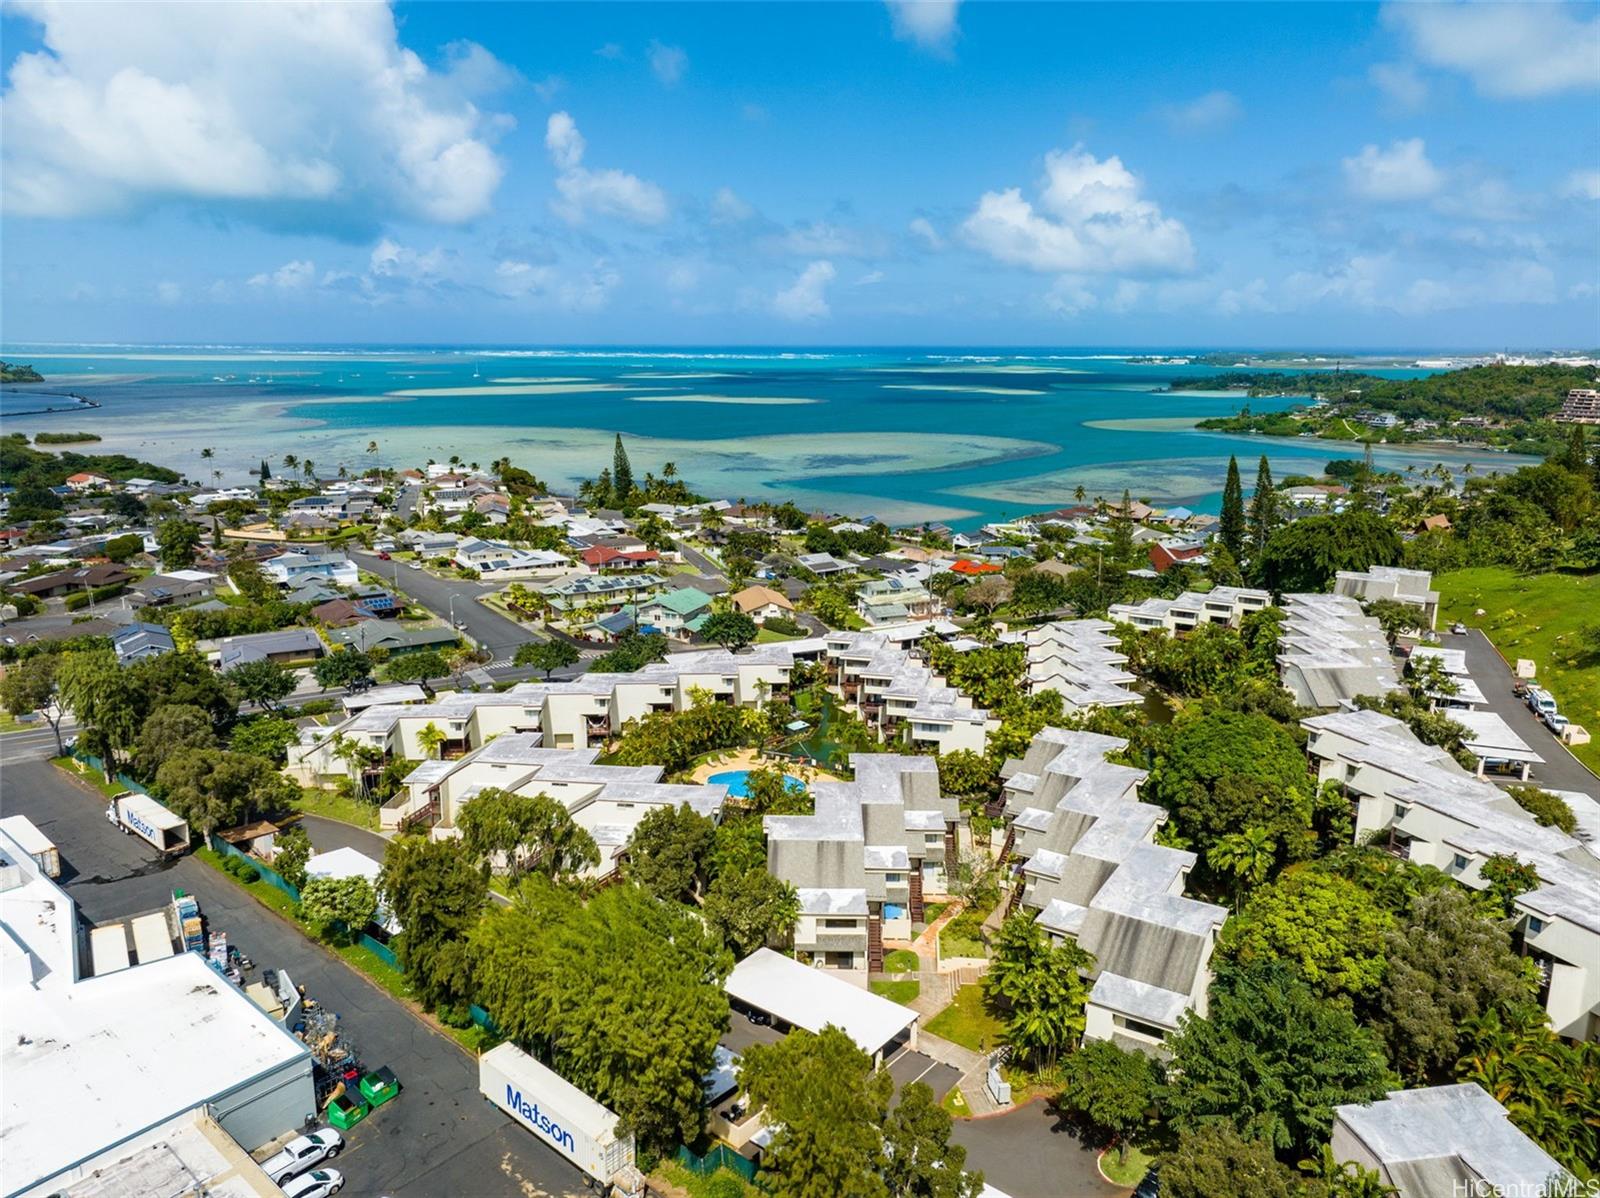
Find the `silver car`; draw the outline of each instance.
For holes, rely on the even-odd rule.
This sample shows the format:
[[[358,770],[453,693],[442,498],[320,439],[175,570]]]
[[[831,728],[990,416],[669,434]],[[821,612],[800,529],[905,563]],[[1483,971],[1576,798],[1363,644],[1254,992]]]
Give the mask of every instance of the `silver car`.
[[[295,1138],[262,1164],[262,1168],[272,1181],[281,1185],[284,1181],[338,1155],[345,1143],[337,1130],[325,1127]]]

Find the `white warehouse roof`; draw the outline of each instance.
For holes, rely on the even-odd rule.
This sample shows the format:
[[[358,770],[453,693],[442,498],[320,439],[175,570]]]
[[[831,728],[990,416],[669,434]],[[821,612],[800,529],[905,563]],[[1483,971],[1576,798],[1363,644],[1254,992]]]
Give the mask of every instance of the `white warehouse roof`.
[[[845,1031],[868,1055],[874,1055],[918,1019],[917,1013],[819,969],[809,967],[764,947],[737,964],[724,986],[728,996],[768,1013],[786,1023],[817,1033],[830,1023]]]

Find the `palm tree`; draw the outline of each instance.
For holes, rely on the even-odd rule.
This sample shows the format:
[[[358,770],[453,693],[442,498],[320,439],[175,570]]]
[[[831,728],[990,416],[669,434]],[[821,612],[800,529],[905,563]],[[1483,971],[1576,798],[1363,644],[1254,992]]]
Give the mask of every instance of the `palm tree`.
[[[1233,874],[1235,881],[1234,907],[1237,911],[1246,883],[1257,886],[1267,879],[1275,862],[1277,848],[1276,839],[1268,829],[1258,826],[1250,826],[1243,832],[1222,837],[1207,853],[1208,863],[1216,870]]]
[[[286,453],[282,459],[282,465],[287,470],[292,470],[298,467],[299,463],[298,457],[292,453]]]
[[[448,738],[445,732],[438,727],[434,722],[430,721],[417,735],[418,744],[429,759],[436,759],[442,746]]]
[[[1087,493],[1085,488],[1081,483],[1075,487],[1074,494],[1075,500],[1080,503],[1085,499]]]
[[[663,478],[669,480],[677,476],[677,468],[674,462],[668,461],[662,466],[662,472]]]
[[[202,448],[200,452],[200,456],[202,460],[209,460],[214,458],[215,452],[213,448]]]
[[[315,482],[316,478],[315,464],[312,460],[307,459],[302,462],[302,472],[306,480]]]
[[[369,440],[365,452],[372,460],[375,467],[378,466],[379,443],[375,440]]]
[[[219,482],[223,477],[223,471],[219,469],[213,469],[212,474],[213,480]]]

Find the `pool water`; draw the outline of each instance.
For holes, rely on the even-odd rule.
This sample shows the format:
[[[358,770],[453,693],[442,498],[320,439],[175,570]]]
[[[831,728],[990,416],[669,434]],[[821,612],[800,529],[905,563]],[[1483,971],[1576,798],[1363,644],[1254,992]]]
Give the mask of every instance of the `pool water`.
[[[747,783],[750,770],[735,770],[712,775],[707,779],[707,783],[727,785],[730,797],[749,798]],[[804,783],[798,778],[785,774],[785,786],[792,792],[804,790]]]

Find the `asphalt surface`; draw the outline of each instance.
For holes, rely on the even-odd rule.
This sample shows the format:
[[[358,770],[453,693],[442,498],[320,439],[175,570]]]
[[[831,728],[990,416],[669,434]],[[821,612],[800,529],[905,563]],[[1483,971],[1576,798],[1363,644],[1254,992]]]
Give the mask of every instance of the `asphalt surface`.
[[[586,1193],[581,1173],[478,1095],[476,1063],[457,1045],[193,856],[163,864],[139,839],[121,834],[104,819],[100,797],[43,761],[14,762],[8,753],[0,777],[0,812],[26,814],[55,842],[63,857],[62,883],[88,920],[108,921],[164,906],[177,886],[197,896],[211,929],[223,931],[259,967],[282,968],[316,1000],[337,1013],[365,1064],[392,1066],[404,1086],[400,1097],[345,1134],[348,1145],[335,1164],[346,1177],[345,1198],[433,1198],[444,1195],[478,1198],[566,1198]]]
[[[493,585],[457,579],[443,579],[424,569],[411,569],[408,562],[382,561],[376,555],[350,550],[347,555],[361,567],[447,621],[453,617],[464,624],[464,631],[479,647],[491,651],[493,662],[511,661],[518,647],[538,638],[511,619],[476,602],[480,597],[499,589]]]
[[[1464,637],[1444,632],[1440,642],[1446,648],[1464,648],[1468,671],[1487,699],[1486,709],[1500,716],[1544,761],[1532,767],[1531,780],[1539,786],[1551,789],[1579,791],[1600,799],[1600,779],[1583,765],[1511,691],[1516,680],[1510,667],[1480,629],[1470,629]],[[1493,781],[1514,785],[1513,780],[1492,776]]]
[[[1111,1185],[1100,1176],[1096,1165],[1097,1151],[1086,1147],[1042,1099],[1004,1114],[954,1121],[951,1140],[967,1148],[966,1168],[982,1172],[986,1181],[1012,1198],[1108,1198],[1128,1190]]]

